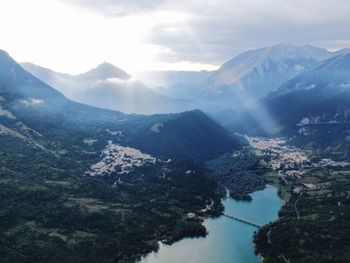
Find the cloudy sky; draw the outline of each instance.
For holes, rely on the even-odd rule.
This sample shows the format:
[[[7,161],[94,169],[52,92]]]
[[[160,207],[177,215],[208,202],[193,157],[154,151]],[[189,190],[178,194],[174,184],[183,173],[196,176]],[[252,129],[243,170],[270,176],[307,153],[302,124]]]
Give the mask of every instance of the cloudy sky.
[[[110,62],[132,73],[140,70],[161,69],[191,70],[214,69],[219,65],[241,52],[278,43],[303,44],[311,44],[333,50],[350,46],[350,0],[174,0],[0,0],[0,49],[6,50],[18,61],[28,61],[63,72],[78,73],[93,67],[104,61]]]

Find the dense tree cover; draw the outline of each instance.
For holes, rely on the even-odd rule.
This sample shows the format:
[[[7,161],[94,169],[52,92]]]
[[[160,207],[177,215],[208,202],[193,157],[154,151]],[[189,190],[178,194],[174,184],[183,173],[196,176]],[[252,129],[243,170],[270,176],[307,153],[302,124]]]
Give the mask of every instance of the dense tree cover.
[[[229,133],[200,111],[151,116],[131,115],[96,108],[70,101],[61,94],[26,71],[4,52],[0,52],[0,227],[0,253],[2,262],[133,262],[136,258],[157,248],[158,241],[171,243],[185,236],[202,236],[206,234],[200,217],[187,217],[188,213],[198,212],[202,216],[219,214],[222,209],[219,196],[216,192],[217,185],[214,179],[207,176],[206,172],[192,163],[240,147],[239,143]],[[134,147],[159,159],[155,164],[148,164],[120,177],[116,172],[102,177],[91,177],[86,174],[91,165],[101,160],[101,152],[109,141],[123,146]],[[214,206],[205,214],[200,211],[213,202]],[[184,160],[167,162],[168,158]],[[154,129],[154,125],[159,125],[160,130]]]
[[[197,111],[191,113],[148,116],[128,115],[94,108],[69,101],[60,94],[55,93],[45,84],[29,75],[29,79],[17,79],[5,84],[0,81],[0,107],[6,114],[0,114],[0,232],[0,253],[2,262],[133,262],[137,258],[157,248],[159,240],[169,244],[186,236],[202,236],[206,234],[200,217],[188,219],[187,213],[198,212],[199,216],[218,215],[222,209],[219,196],[216,192],[217,185],[214,179],[207,176],[205,171],[192,163],[196,159],[205,158],[240,146],[227,132],[202,113]],[[100,154],[109,140],[125,146],[134,146],[164,160],[175,155],[179,159],[192,159],[192,161],[159,161],[155,164],[148,164],[120,177],[116,174],[96,178],[85,175],[91,165],[101,160]],[[157,134],[149,128],[158,123],[164,123],[164,130]],[[30,105],[23,102],[31,101],[33,93],[40,104]],[[215,206],[206,213],[200,211],[213,201]],[[200,128],[193,131],[193,125],[197,122]],[[211,145],[204,147],[203,140]],[[31,94],[30,89],[38,89]],[[189,170],[196,172],[185,173]]]
[[[71,174],[58,169],[56,177],[52,172],[54,168],[38,160],[31,160],[22,172],[9,172],[8,168],[0,169],[0,252],[3,262],[124,262],[132,262],[139,256],[157,248],[158,239],[170,243],[187,236],[204,236],[206,232],[199,219],[187,221],[185,214],[200,211],[213,199],[216,207],[220,212],[220,198],[215,193],[216,183],[190,162],[159,163],[142,167],[129,174],[121,176],[115,175],[99,178]],[[185,174],[188,169],[196,170],[194,174]],[[168,172],[165,177],[161,172],[165,168]],[[40,172],[29,167],[41,167]]]
[[[255,242],[259,252],[264,258],[264,262],[285,262],[286,258],[293,262],[301,263],[312,262],[349,262],[350,256],[350,229],[346,226],[350,223],[349,198],[350,182],[348,177],[350,171],[342,169],[327,168],[322,170],[316,169],[309,170],[306,177],[301,179],[295,180],[294,184],[299,185],[303,182],[308,183],[312,182],[319,187],[309,189],[305,187],[302,193],[294,193],[291,198],[283,207],[279,213],[279,220],[264,227],[255,235]],[[296,217],[298,212],[301,218]]]
[[[226,196],[226,190],[228,190],[230,197],[239,200],[251,200],[251,196],[249,194],[254,191],[263,189],[265,186],[265,180],[263,175],[265,171],[265,168],[260,166],[259,158],[252,152],[248,149],[243,149],[240,151],[221,155],[217,158],[206,162],[206,166],[218,182],[220,194]]]
[[[160,240],[166,243],[171,243],[185,236],[204,236],[206,232],[199,219],[188,221],[186,214],[192,212],[198,212],[213,200],[215,205],[210,213],[217,214],[221,211],[220,198],[215,191],[217,186],[214,180],[206,176],[205,172],[190,162],[185,161],[159,162],[140,167],[131,173],[120,177],[116,174],[103,177],[92,177],[84,175],[90,166],[101,159],[100,153],[106,145],[108,140],[125,145],[132,137],[129,132],[134,123],[140,125],[147,117],[130,117],[128,124],[116,124],[112,121],[108,122],[75,122],[65,118],[63,113],[53,114],[37,109],[28,109],[24,112],[14,106],[15,120],[0,115],[0,123],[11,131],[0,134],[0,253],[2,262],[132,262],[138,257],[156,249]],[[12,102],[5,92],[0,95],[8,99],[1,103],[3,107],[10,108]],[[115,136],[105,130],[119,130],[123,132],[123,136]],[[88,138],[96,140],[91,145],[83,142]],[[195,173],[185,174],[189,170],[195,170]]]
[[[304,126],[308,134],[307,136],[300,135],[294,136],[291,142],[295,145],[300,147],[304,147],[308,150],[312,150],[314,156],[320,158],[330,158],[334,160],[344,161],[345,160],[350,161],[350,142],[349,137],[350,125],[349,121],[344,123],[339,123],[328,125],[316,125],[318,124]]]

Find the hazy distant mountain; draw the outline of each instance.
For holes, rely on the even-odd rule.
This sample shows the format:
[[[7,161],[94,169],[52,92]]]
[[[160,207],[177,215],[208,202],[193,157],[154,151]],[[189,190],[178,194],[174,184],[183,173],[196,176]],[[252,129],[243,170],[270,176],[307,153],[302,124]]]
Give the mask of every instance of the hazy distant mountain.
[[[139,73],[139,78],[145,83],[149,86],[153,88],[158,93],[168,97],[180,99],[198,99],[197,95],[201,85],[208,77],[212,75],[213,71],[208,71],[202,70],[204,71],[148,71]]]
[[[76,78],[81,81],[87,82],[88,83],[96,81],[109,79],[114,78],[116,78],[122,80],[128,80],[132,78],[131,76],[121,69],[107,62],[103,62],[103,63],[99,65],[99,66],[84,73],[77,75]]]
[[[316,65],[320,62],[332,57],[344,54],[349,53],[350,49],[344,49],[333,52],[320,48],[309,45],[297,46],[285,44],[279,44],[274,46],[248,51],[239,55],[222,65],[217,71],[189,72],[178,72],[174,71],[156,72],[150,72],[140,77],[156,89],[160,93],[172,98],[191,99],[195,101],[195,107],[202,109],[216,116],[224,115],[221,118],[229,118],[233,114],[232,110],[238,110],[260,99],[269,93],[276,90],[281,85],[299,74],[304,72]]]
[[[77,96],[78,92],[76,89],[71,89],[70,86],[71,86],[74,79],[74,76],[68,74],[56,72],[50,69],[39,66],[36,65],[28,62],[24,62],[26,63],[21,63],[21,66],[27,71],[41,80],[48,84],[52,87],[64,94],[65,94],[66,97],[71,98]]]
[[[329,144],[337,142],[341,143],[342,147],[350,147],[349,131],[350,129],[350,54],[347,54],[329,59],[321,63],[309,70],[297,76],[280,87],[277,91],[270,94],[263,100],[245,112],[240,118],[231,120],[231,122],[225,124],[239,131],[258,134],[298,136],[307,138],[310,142],[312,137],[320,146],[325,143]]]
[[[204,99],[221,101],[226,104],[247,104],[266,95],[270,92],[276,90],[280,85],[311,67],[321,61],[335,55],[327,50],[308,45],[302,46],[296,46],[284,44],[280,44],[271,47],[263,48],[246,52],[225,63],[208,79],[206,84],[202,90],[202,95]]]
[[[344,55],[349,54],[350,52],[350,48],[345,48],[332,52],[333,56]]]
[[[94,106],[109,109],[122,111],[128,113],[133,113],[148,114],[159,113],[178,112],[190,108],[187,102],[168,98],[157,93],[150,89],[142,83],[122,70],[106,62],[85,73],[74,76],[55,72],[51,70],[28,63],[22,63],[23,67],[36,76],[56,89],[60,91],[69,98],[74,100]]]
[[[190,211],[199,211],[212,199],[220,209],[220,197],[216,192],[216,183],[197,163],[240,148],[240,143],[226,130],[200,111],[193,111],[174,114],[136,115],[101,109],[71,101],[62,94],[23,69],[6,52],[0,51],[0,211],[1,225],[0,252],[2,262],[78,262],[108,262],[135,262],[140,255],[155,249],[158,241],[167,239],[176,240],[186,236],[192,236],[196,226],[205,231],[200,222],[189,222],[183,217]],[[94,71],[82,77],[89,81],[102,76]],[[104,78],[114,76],[117,72],[103,70]],[[61,234],[66,240],[56,237]]]
[[[188,83],[188,84],[201,82],[209,77],[214,71],[208,71],[204,70],[200,71],[180,71],[170,70],[168,71],[146,71],[138,73],[138,78],[140,79],[149,86],[153,88],[160,87],[167,87],[175,85],[179,83]]]
[[[102,141],[102,145],[107,143],[108,139],[115,140],[115,133],[106,131],[119,131],[124,135],[117,140],[120,144],[133,147],[156,156],[186,158],[192,159],[210,155],[220,152],[224,152],[239,145],[228,132],[204,114],[198,111],[175,114],[162,114],[148,116],[140,115],[129,115],[119,112],[101,109],[82,104],[69,100],[60,93],[25,70],[19,65],[5,52],[0,51],[0,132],[25,141],[29,138],[23,132],[33,131],[33,134],[41,134],[35,142],[47,145],[49,151],[54,151],[55,145],[61,145],[71,149],[76,142],[78,148],[85,136],[92,136]],[[105,63],[102,67],[103,77],[109,77],[113,76],[128,77],[125,73],[115,70]],[[100,77],[100,67],[83,75],[76,76],[89,82]],[[21,127],[18,123],[22,123],[26,128]]]

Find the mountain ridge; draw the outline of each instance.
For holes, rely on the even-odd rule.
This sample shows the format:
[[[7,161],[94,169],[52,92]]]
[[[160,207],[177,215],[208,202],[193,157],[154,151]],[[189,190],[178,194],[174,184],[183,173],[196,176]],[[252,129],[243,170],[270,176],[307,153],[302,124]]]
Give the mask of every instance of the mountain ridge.
[[[203,88],[204,93],[204,97],[214,97],[221,93],[233,96],[252,97],[253,100],[261,98],[277,88],[286,81],[290,79],[321,61],[331,57],[333,53],[323,49],[309,45],[298,46],[283,44],[279,44],[272,46],[248,51],[241,54],[223,64],[212,77],[208,79],[207,86]]]
[[[348,152],[349,142],[348,132],[350,125],[350,54],[347,54],[334,57],[324,61],[307,71],[299,75],[282,85],[279,90],[272,93],[251,107],[246,109],[243,113],[226,125],[240,132],[256,135],[273,136],[285,136],[293,139],[298,143],[305,144],[313,142],[314,148],[321,148],[323,152],[336,146],[340,149],[345,149],[339,152]]]
[[[20,121],[30,128],[54,140],[73,139],[81,133],[90,133],[101,138],[105,141],[118,139],[121,144],[126,146],[131,145],[136,148],[166,158],[174,157],[183,158],[194,158],[206,156],[210,153],[226,151],[239,146],[236,140],[230,136],[228,132],[204,114],[189,112],[175,114],[139,115],[128,115],[121,112],[101,109],[72,101],[66,98],[62,94],[24,70],[9,56],[0,61],[0,65],[14,65],[23,78],[18,78],[13,86],[7,86],[5,73],[0,77],[0,91],[2,112],[6,112],[8,116],[13,115],[18,120],[13,120],[11,124],[14,128],[16,121]],[[193,135],[190,125],[200,125],[203,130],[197,130],[198,136]],[[120,138],[106,132],[105,130],[119,131],[125,135]],[[214,141],[207,141],[209,151],[203,151],[203,140],[210,138]],[[161,123],[162,127],[154,132],[151,127]],[[66,138],[65,132],[73,132],[72,138]],[[11,121],[5,116],[0,116],[2,120]],[[6,73],[11,77],[11,69]],[[39,91],[33,95],[34,89]],[[78,134],[74,136],[74,129]],[[33,87],[33,81],[28,80],[36,80]]]
[[[97,107],[126,112],[127,113],[148,114],[178,112],[193,109],[188,102],[189,101],[169,98],[157,93],[121,69],[107,62],[105,62],[84,73],[76,75],[72,75],[56,72],[46,68],[29,63],[21,64],[28,70],[38,77],[66,95],[70,99]]]

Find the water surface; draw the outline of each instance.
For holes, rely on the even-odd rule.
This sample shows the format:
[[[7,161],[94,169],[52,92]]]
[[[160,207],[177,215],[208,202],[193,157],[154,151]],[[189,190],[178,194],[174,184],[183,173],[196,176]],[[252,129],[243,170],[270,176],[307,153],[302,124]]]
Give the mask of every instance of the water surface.
[[[253,235],[257,228],[231,219],[223,216],[214,219],[210,218],[205,220],[204,224],[209,232],[208,236],[204,238],[186,238],[169,246],[161,244],[159,251],[156,253],[151,253],[141,260],[142,263],[179,263],[183,262],[190,263],[260,263],[259,259],[255,256],[252,240]],[[278,197],[276,188],[269,186],[261,191],[254,192],[252,195],[253,200],[251,202],[237,201],[230,199],[222,200],[225,207],[225,212],[233,215],[262,225],[277,219],[278,215],[278,211],[282,205],[282,201]]]

